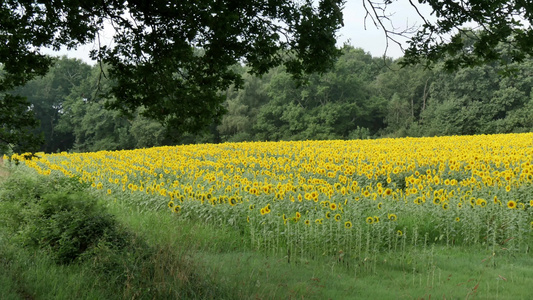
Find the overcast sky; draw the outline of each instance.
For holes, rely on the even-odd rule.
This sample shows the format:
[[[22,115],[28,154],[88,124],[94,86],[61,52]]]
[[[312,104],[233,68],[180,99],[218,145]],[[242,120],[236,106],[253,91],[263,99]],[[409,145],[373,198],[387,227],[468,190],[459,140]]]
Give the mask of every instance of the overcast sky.
[[[366,30],[365,27],[365,16],[366,12],[363,6],[362,0],[348,0],[343,11],[344,17],[344,27],[339,30],[338,46],[342,46],[345,42],[357,48],[362,48],[373,56],[380,57],[384,55],[395,58],[401,57],[403,54],[400,47],[396,44],[390,41],[387,49],[385,34],[381,28],[376,28],[369,17],[366,21]],[[393,14],[390,18],[393,24],[388,23],[389,29],[393,26],[399,30],[403,30],[408,26],[421,25],[422,21],[408,1],[403,0],[395,2],[387,8],[388,14]],[[81,59],[88,63],[93,63],[89,58],[89,52],[97,46],[96,42],[88,45],[80,46],[77,50],[53,52],[49,50],[44,51],[45,53],[58,56],[65,55],[69,57]],[[103,43],[110,44],[111,34],[104,32],[101,41]],[[425,16],[429,16],[430,10],[426,7],[419,7],[419,9]],[[405,38],[402,42],[406,48]]]

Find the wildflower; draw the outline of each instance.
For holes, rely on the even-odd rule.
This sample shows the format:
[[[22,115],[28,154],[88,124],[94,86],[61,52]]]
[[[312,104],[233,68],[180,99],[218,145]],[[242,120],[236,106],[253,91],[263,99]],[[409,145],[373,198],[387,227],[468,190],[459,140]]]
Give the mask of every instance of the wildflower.
[[[352,227],[352,223],[350,221],[346,221],[348,222],[345,222],[345,228],[349,229],[350,228]]]
[[[517,205],[516,201],[512,200],[511,200],[507,202],[507,206],[509,209],[513,209],[517,207]]]

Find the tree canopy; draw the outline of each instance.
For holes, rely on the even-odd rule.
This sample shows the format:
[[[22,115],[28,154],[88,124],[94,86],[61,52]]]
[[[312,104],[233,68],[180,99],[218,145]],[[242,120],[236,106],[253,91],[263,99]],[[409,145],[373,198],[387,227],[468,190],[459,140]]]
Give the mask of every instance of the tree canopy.
[[[0,63],[4,67],[0,83],[0,92],[5,92],[47,72],[53,61],[39,52],[43,46],[58,49],[62,46],[72,48],[97,38],[105,23],[111,24],[115,30],[113,46],[103,46],[91,53],[91,57],[110,66],[109,75],[114,82],[109,91],[115,97],[106,104],[132,115],[138,107],[143,107],[143,114],[183,132],[197,132],[222,117],[224,96],[218,92],[232,85],[239,86],[243,79],[231,67],[244,61],[254,74],[263,74],[273,67],[283,64],[294,77],[299,78],[303,73],[322,72],[332,65],[339,52],[335,45],[335,35],[342,22],[342,0],[322,0],[315,4],[311,1],[302,2],[282,0],[215,1],[211,0],[189,1],[95,1],[38,1],[2,1],[0,8]],[[12,139],[6,141],[7,135],[2,135],[4,143],[19,142]],[[9,119],[1,119],[4,124]]]
[[[235,102],[225,103],[228,87],[243,87],[243,74],[238,66],[245,64],[251,75],[262,75],[282,65],[291,79],[313,81],[321,91],[302,89],[302,93],[316,96],[304,98],[321,104],[306,103],[307,107],[316,109],[316,116],[305,120],[311,124],[324,122],[343,123],[347,112],[362,116],[382,107],[380,100],[369,110],[349,97],[369,97],[364,90],[352,95],[343,94],[343,101],[325,105],[320,100],[324,92],[335,93],[339,86],[333,86],[322,79],[304,76],[311,73],[324,74],[342,62],[335,63],[342,51],[336,47],[336,33],[343,23],[343,0],[298,1],[284,0],[247,0],[149,1],[101,0],[73,1],[7,0],[0,5],[0,151],[8,145],[19,145],[21,150],[35,148],[39,139],[30,138],[31,128],[38,125],[32,115],[38,104],[26,102],[21,95],[13,94],[14,89],[48,73],[55,60],[41,53],[42,48],[69,48],[99,40],[99,34],[107,23],[115,29],[113,44],[100,46],[90,54],[101,66],[100,76],[93,87],[106,102],[97,104],[96,109],[103,107],[117,109],[127,115],[130,120],[141,115],[158,121],[178,134],[199,132],[216,126],[228,109],[235,113],[254,109]],[[533,20],[533,7],[528,1],[418,0],[420,4],[430,5],[434,19],[420,15],[424,22],[411,39],[400,64],[407,65],[441,63],[444,69],[455,69],[497,60],[510,63],[522,61],[533,52],[533,33],[530,25]],[[396,32],[383,23],[390,18],[386,9],[394,0],[363,0],[363,4],[376,24],[383,28],[389,38]],[[398,93],[394,104],[413,120],[420,115],[426,103],[402,103]],[[291,125],[301,114],[302,103],[279,115],[279,122],[287,122],[294,132],[300,132],[296,125]],[[51,123],[40,125],[54,127],[60,107],[56,107],[39,120]],[[255,108],[254,115],[265,122],[257,126],[271,126],[275,119],[268,119],[269,111],[260,112]],[[335,135],[345,136],[352,131],[351,124],[344,124]],[[348,69],[343,84],[363,79],[352,76]],[[414,95],[422,89],[426,95],[427,81],[407,94]],[[475,23],[481,30],[469,31],[463,26]],[[386,120],[400,125],[400,114]],[[59,132],[46,133],[60,140]],[[280,87],[289,87],[288,83],[280,79]],[[301,134],[312,136],[314,131],[309,129]],[[505,52],[496,48],[503,43],[507,48]],[[404,2],[418,12],[411,0]],[[274,89],[269,96],[280,98]],[[104,76],[108,80],[104,86],[100,81]],[[247,123],[242,119],[231,126]],[[377,128],[382,124],[364,125]],[[53,88],[53,82],[44,84]]]

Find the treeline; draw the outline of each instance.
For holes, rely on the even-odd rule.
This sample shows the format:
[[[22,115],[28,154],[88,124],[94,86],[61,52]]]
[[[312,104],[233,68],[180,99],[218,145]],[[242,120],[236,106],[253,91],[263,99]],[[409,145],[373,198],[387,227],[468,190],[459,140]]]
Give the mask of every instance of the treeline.
[[[510,63],[506,66],[484,65],[448,73],[439,65],[429,70],[420,65],[400,68],[401,59],[395,60],[373,57],[361,49],[345,46],[342,55],[330,72],[320,75],[311,75],[297,82],[282,68],[276,68],[260,78],[248,74],[245,66],[234,67],[243,75],[244,83],[240,90],[230,89],[226,91],[226,113],[219,124],[214,124],[202,135],[193,135],[175,131],[142,116],[142,109],[131,116],[105,109],[105,103],[109,100],[107,91],[113,83],[105,78],[105,65],[90,66],[77,59],[60,58],[46,76],[32,81],[16,91],[27,98],[41,125],[35,130],[44,135],[45,142],[41,150],[46,152],[67,151],[87,151],[129,149],[181,143],[214,143],[218,142],[337,139],[504,133],[533,131],[533,101],[531,90],[533,83],[533,59],[520,64]]]

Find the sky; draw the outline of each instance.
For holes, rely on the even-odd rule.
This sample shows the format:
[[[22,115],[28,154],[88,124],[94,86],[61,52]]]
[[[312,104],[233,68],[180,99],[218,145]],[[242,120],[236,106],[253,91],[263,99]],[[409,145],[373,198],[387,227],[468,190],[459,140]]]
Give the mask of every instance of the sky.
[[[389,57],[396,58],[402,57],[403,53],[399,45],[390,41],[387,48],[387,40],[382,29],[375,26],[369,17],[366,21],[366,30],[365,27],[365,10],[362,0],[348,0],[343,10],[344,18],[344,26],[338,31],[338,47],[347,43],[357,48],[361,48],[368,52],[373,56],[378,57],[385,55]],[[402,30],[408,27],[421,25],[422,21],[408,1],[402,0],[393,3],[387,9],[387,14],[391,14],[390,19],[392,23],[384,23],[390,28],[395,28]],[[78,47],[76,50],[69,50],[63,49],[57,52],[46,49],[44,53],[57,56],[67,55],[68,57],[80,59],[90,64],[95,63],[89,59],[89,52],[93,49],[97,49],[97,43],[92,43]],[[112,34],[106,30],[101,35],[101,43],[110,45]],[[424,16],[429,16],[430,10],[428,7],[417,6]],[[407,47],[406,39],[401,39],[403,47]]]

